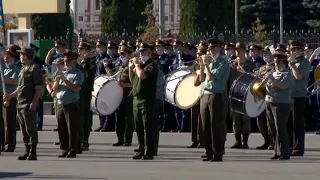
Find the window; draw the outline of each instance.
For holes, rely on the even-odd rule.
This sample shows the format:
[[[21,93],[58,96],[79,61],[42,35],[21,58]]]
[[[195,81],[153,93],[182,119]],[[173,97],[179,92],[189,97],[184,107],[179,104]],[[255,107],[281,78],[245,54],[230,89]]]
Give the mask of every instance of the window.
[[[168,21],[169,20],[168,16],[165,16],[165,21]]]
[[[98,11],[102,10],[101,9],[101,4],[100,0],[95,0],[95,9]]]
[[[83,16],[78,16],[78,21],[83,21]]]

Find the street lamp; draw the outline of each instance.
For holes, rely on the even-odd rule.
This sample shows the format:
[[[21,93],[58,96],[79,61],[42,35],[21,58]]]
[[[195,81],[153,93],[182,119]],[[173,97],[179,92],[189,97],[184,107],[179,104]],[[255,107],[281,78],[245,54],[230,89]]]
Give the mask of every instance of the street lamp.
[[[238,3],[239,0],[235,0],[235,37],[237,42],[238,34],[238,25],[239,27],[238,18],[238,6],[239,8]]]

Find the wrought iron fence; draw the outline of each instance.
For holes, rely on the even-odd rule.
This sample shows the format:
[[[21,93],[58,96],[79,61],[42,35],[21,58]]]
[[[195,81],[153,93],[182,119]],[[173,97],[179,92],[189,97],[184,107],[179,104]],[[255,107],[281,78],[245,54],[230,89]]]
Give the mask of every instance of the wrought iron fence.
[[[205,33],[189,34],[181,34],[178,36],[173,36],[173,38],[177,38],[183,41],[187,41],[193,43],[197,43],[201,40],[205,40],[211,38],[218,38],[226,42],[231,42],[258,43],[252,30],[242,30],[237,36],[233,33],[227,28],[224,29],[224,31],[219,31],[213,28],[212,32]],[[82,30],[79,31],[79,35],[68,30],[67,36],[63,37],[37,37],[34,39],[41,40],[62,40],[68,43],[67,44],[69,49],[76,50],[78,44],[79,38],[84,38],[92,42],[96,42],[97,40],[112,41],[118,43],[123,40],[128,41],[134,41],[140,37],[140,34],[136,34],[124,31],[119,33],[112,34],[106,35],[96,35],[84,34]],[[292,30],[284,31],[283,38],[284,45],[288,44],[288,40],[297,40],[305,43],[315,48],[320,46],[320,32],[315,29],[311,29],[306,31],[302,30]],[[264,41],[269,42],[276,45],[279,41],[279,32],[275,26],[272,30],[263,32]]]

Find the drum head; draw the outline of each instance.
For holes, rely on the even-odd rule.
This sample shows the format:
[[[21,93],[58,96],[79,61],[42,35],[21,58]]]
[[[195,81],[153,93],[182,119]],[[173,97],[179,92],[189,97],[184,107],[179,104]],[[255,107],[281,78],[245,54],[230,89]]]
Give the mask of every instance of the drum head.
[[[203,84],[197,87],[194,86],[194,80],[196,77],[196,75],[192,74],[191,74],[187,76],[182,80],[181,80],[176,89],[175,100],[177,108],[178,107],[181,109],[188,109],[194,106],[199,100],[201,96],[203,89]]]
[[[110,80],[105,84],[103,86],[99,91],[97,95],[96,104],[96,108],[99,114],[102,115],[107,115],[111,114],[116,111],[120,104],[122,100],[123,96],[123,88],[121,87],[120,86],[118,81],[114,80]]]
[[[263,99],[261,100],[256,100],[252,94],[251,93],[249,89],[247,92],[245,103],[245,108],[247,116],[251,117],[252,118],[258,117],[266,108],[266,103]]]

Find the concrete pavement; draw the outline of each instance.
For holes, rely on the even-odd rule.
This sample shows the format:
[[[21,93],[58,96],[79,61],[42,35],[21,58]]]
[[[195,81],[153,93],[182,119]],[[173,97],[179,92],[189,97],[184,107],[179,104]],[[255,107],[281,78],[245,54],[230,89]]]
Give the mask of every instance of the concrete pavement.
[[[57,156],[60,152],[58,148],[53,143],[57,141],[58,137],[56,132],[47,131],[39,132],[39,138],[38,161],[34,162],[26,161],[17,161],[16,157],[24,151],[21,141],[21,133],[18,131],[18,146],[15,153],[3,153],[0,157],[0,179],[20,180],[21,179],[33,179],[37,180],[48,179],[71,180],[104,179],[115,180],[194,180],[201,178],[201,180],[213,179],[222,180],[229,180],[233,179],[242,180],[268,180],[272,179],[277,180],[318,180],[320,176],[320,136],[308,134],[306,144],[307,150],[304,157],[294,157],[288,161],[274,161],[268,160],[274,153],[268,150],[258,151],[254,148],[262,143],[262,137],[258,134],[251,135],[249,139],[250,150],[231,150],[230,147],[235,140],[231,134],[228,135],[226,154],[223,162],[218,163],[202,162],[200,158],[204,151],[203,149],[188,149],[184,147],[189,145],[191,140],[189,133],[162,133],[160,137],[160,143],[159,156],[152,161],[132,160],[133,150],[137,146],[136,135],[134,135],[133,147],[113,147],[110,145],[116,141],[116,137],[115,133],[92,133],[90,140],[91,144],[89,152],[85,152],[76,159],[58,159]],[[45,116],[45,130],[50,130],[56,127],[56,122],[54,116]],[[94,117],[94,129],[98,124],[98,118]]]

